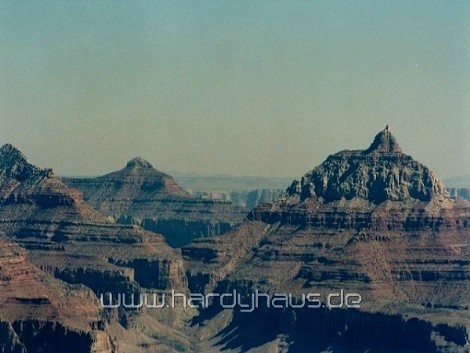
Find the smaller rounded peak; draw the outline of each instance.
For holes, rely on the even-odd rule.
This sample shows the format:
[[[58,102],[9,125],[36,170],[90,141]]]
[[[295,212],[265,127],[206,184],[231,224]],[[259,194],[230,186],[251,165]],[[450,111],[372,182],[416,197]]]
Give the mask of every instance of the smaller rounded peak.
[[[139,168],[153,168],[152,164],[146,160],[140,157],[135,157],[127,163],[126,168],[130,169]]]
[[[381,131],[375,136],[374,140],[368,149],[363,152],[367,154],[372,153],[402,153],[401,148],[393,135],[389,126],[390,125],[386,125],[385,129]]]

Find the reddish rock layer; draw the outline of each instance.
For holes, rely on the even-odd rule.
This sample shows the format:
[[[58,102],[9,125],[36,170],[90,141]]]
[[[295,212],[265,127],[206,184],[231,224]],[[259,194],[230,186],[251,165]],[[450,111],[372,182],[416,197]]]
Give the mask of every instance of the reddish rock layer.
[[[151,231],[163,234],[170,245],[174,247],[179,247],[190,242],[195,238],[219,235],[224,233],[243,220],[246,214],[243,209],[234,206],[228,201],[205,200],[193,197],[179,186],[175,179],[157,170],[148,162],[138,156],[127,163],[123,169],[95,178],[63,178],[64,182],[82,192],[86,201],[96,209],[116,219],[118,223],[139,225]]]
[[[216,290],[220,293],[234,289],[247,294],[256,288],[269,293],[291,293],[298,298],[304,293],[320,293],[324,305],[328,294],[342,289],[362,296],[361,308],[358,312],[346,310],[347,327],[355,332],[361,327],[369,327],[372,341],[383,342],[404,329],[404,342],[414,335],[406,347],[393,348],[393,339],[380,349],[394,351],[465,352],[469,345],[470,319],[468,312],[470,304],[470,204],[449,197],[439,179],[427,168],[403,153],[388,128],[378,134],[369,148],[363,151],[344,151],[328,157],[326,161],[305,175],[300,182],[294,182],[284,195],[275,202],[259,205],[249,215],[250,220],[217,239],[197,240],[182,249],[187,264],[190,289]],[[327,310],[324,315],[315,311],[283,310],[289,314],[290,327],[297,327],[292,332],[281,324],[286,321],[269,310],[262,314],[264,320],[272,321],[270,338],[253,345],[257,346],[279,337],[305,342],[304,351],[321,351],[320,347],[335,346],[339,341],[325,332],[308,343],[297,333],[317,320],[311,316],[322,315],[324,328],[342,321],[341,315]],[[388,315],[392,314],[403,320],[413,317],[422,327],[412,334],[397,323],[390,326],[387,335],[378,335],[371,324],[372,314],[377,315],[377,327],[392,319]],[[241,313],[232,323],[239,342],[258,340],[240,326],[250,324]],[[362,350],[381,351],[363,336],[356,344],[365,346]],[[274,330],[281,336],[271,336]]]

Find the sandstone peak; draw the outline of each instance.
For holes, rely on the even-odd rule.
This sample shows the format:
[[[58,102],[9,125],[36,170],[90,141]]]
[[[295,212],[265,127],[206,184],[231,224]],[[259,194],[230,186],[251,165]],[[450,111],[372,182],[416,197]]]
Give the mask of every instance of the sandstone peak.
[[[394,201],[403,201],[411,199],[423,201],[429,201],[434,198],[445,198],[447,195],[443,184],[432,171],[408,155],[404,154],[387,126],[384,130],[377,134],[373,142],[367,150],[352,151],[348,150],[331,155],[321,164],[303,176],[300,182],[295,181],[287,191],[290,195],[299,194],[302,201],[308,198],[321,198],[327,202],[343,199],[349,200],[355,198],[364,199],[377,204],[387,200]]]
[[[26,164],[28,163],[25,157],[20,150],[19,150],[12,145],[8,143],[0,147],[0,162],[3,164],[9,163],[10,164],[16,163]]]
[[[73,188],[79,189],[83,193],[85,201],[104,213],[109,212],[112,217],[116,216],[121,209],[132,208],[135,203],[142,206],[144,209],[148,209],[148,202],[175,197],[190,197],[190,194],[181,187],[174,178],[156,169],[147,161],[139,156],[129,161],[125,167],[119,170],[94,178],[62,178],[66,183]],[[168,207],[167,202],[164,207]]]
[[[392,134],[391,130],[388,124],[385,129],[379,132],[375,137],[372,143],[368,149],[364,151],[365,154],[376,153],[402,153],[401,147],[400,147],[395,138]]]
[[[35,166],[29,163],[23,153],[12,145],[8,143],[0,147],[0,179],[7,178],[16,179],[20,181],[35,176],[50,176],[52,173],[52,171],[48,169],[42,169]]]
[[[126,168],[129,169],[141,168],[144,169],[149,168],[153,168],[152,164],[146,160],[141,157],[135,157],[127,163]]]

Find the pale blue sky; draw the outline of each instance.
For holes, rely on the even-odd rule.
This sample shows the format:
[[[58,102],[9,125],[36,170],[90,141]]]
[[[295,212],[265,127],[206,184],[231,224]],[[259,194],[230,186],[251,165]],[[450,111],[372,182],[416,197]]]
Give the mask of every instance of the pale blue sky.
[[[104,0],[46,1],[8,1],[0,0],[0,144],[9,142],[20,148],[33,163],[54,168],[56,173],[64,175],[99,174],[120,168],[132,157],[139,155],[149,160],[159,169],[212,174],[299,176],[321,162],[330,154],[345,148],[366,148],[379,130],[389,123],[404,151],[432,168],[442,177],[470,174],[470,1],[108,1]]]

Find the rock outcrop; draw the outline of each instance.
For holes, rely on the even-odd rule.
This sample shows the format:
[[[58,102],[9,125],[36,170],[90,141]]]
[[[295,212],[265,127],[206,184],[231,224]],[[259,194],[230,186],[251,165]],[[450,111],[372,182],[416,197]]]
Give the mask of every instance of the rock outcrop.
[[[468,352],[470,321],[468,311],[470,304],[470,203],[450,198],[441,182],[433,172],[403,152],[388,127],[377,135],[369,148],[359,151],[342,151],[327,158],[325,162],[304,175],[300,181],[295,181],[277,201],[257,206],[249,215],[249,220],[218,239],[199,239],[183,248],[190,289],[231,293],[233,289],[246,294],[258,289],[262,292],[291,294],[298,300],[306,293],[318,293],[324,308],[329,294],[343,292],[360,294],[362,299],[359,309],[323,309],[292,308],[260,310],[251,316],[235,309],[228,328],[218,334],[221,339],[213,342],[224,347],[247,349],[262,346],[271,349],[273,344],[286,350],[318,352],[329,349],[335,351]],[[228,312],[214,308],[202,314],[197,322],[209,326]],[[267,325],[265,330],[253,335],[251,326]]]
[[[243,208],[235,207],[228,201],[203,199],[193,197],[179,186],[175,179],[166,174],[156,170],[149,162],[141,158],[137,157],[128,162],[124,169],[95,178],[62,178],[65,183],[79,190],[83,193],[85,201],[97,210],[114,218],[118,223],[139,225],[148,230],[162,234],[170,245],[174,247],[180,247],[199,237],[213,236],[222,234],[241,222],[246,214]]]
[[[139,159],[131,161],[123,174],[88,185],[85,196],[58,180],[50,170],[43,170],[30,165],[16,149],[8,145],[0,149],[0,232],[7,241],[0,246],[0,298],[0,349],[7,352],[35,352],[34,345],[39,344],[47,351],[56,351],[72,340],[79,351],[113,352],[234,351],[269,352],[468,352],[470,327],[470,203],[450,197],[435,174],[403,152],[387,127],[377,135],[370,147],[359,151],[343,151],[327,158],[325,162],[291,184],[277,200],[256,206],[243,222],[220,236],[199,238],[179,249],[170,249],[158,234],[146,231],[133,223],[148,222],[146,227],[156,230],[158,223],[168,222],[178,208],[185,215],[202,211],[187,204],[199,205],[200,200],[191,199],[174,183],[155,173],[149,163]],[[97,293],[137,293],[148,290],[167,295],[173,289],[182,294],[210,294],[210,307],[102,309],[96,306]],[[90,199],[94,188],[99,196],[93,209],[82,200]],[[226,304],[238,300],[232,309],[224,309],[216,299],[223,296]],[[150,204],[155,215],[142,214]],[[220,213],[206,210],[208,220]],[[112,223],[109,216],[121,218],[121,224]],[[134,215],[120,213],[129,208],[135,211]],[[254,293],[261,293],[255,306]],[[162,213],[168,218],[151,218]],[[349,293],[356,301],[352,308]]]
[[[46,268],[56,274],[66,268],[64,263],[69,263],[66,271],[71,272],[76,265],[83,270],[82,265],[89,265],[94,272],[107,271],[108,274],[122,272],[111,262],[122,263],[129,260],[144,259],[151,261],[171,261],[177,266],[181,266],[178,253],[167,246],[161,235],[145,231],[138,227],[130,225],[120,225],[112,223],[108,217],[98,212],[84,202],[80,192],[67,186],[48,169],[41,169],[28,163],[22,153],[10,145],[6,145],[0,148],[0,232],[31,252],[31,258],[38,266]],[[166,280],[169,285],[178,285],[171,278],[161,279],[157,281],[163,284]],[[133,267],[137,278],[141,278],[138,267]],[[102,253],[102,258],[89,256]],[[106,281],[98,280],[96,284],[102,284]],[[70,261],[71,257],[78,261]],[[82,261],[78,260],[82,256]]]
[[[13,251],[7,251],[0,261],[1,278],[7,285],[8,292],[5,296],[5,301],[1,301],[4,286],[0,284],[0,310],[4,309],[0,315],[0,335],[10,342],[7,348],[30,353],[40,351],[38,347],[43,347],[43,352],[120,352],[129,350],[120,348],[132,342],[131,350],[152,339],[144,335],[137,338],[135,334],[122,327],[124,321],[130,326],[132,319],[125,310],[113,309],[103,311],[97,297],[106,293],[133,293],[144,290],[168,291],[172,289],[184,292],[187,288],[182,259],[179,252],[169,247],[161,235],[146,231],[138,226],[115,224],[109,218],[85,203],[80,192],[67,186],[50,171],[31,165],[19,151],[10,145],[0,147],[0,236],[22,247],[14,247],[13,255],[8,255]],[[60,287],[58,279],[73,285],[85,285],[93,291],[86,290],[88,297],[71,295],[71,301],[57,299],[52,292],[71,292],[65,284]],[[102,324],[87,322],[97,317],[109,328],[105,336],[102,330],[95,335],[93,326]],[[79,331],[69,329],[69,321],[51,319],[63,316],[77,323],[88,323]],[[159,319],[142,314],[139,318],[145,318],[148,326],[161,325]],[[176,325],[180,317],[166,321]],[[41,285],[35,285],[36,277],[41,278]],[[164,343],[160,351],[169,348]],[[129,342],[128,336],[135,337]]]
[[[74,352],[91,352],[110,353],[116,351],[107,331],[105,322],[101,320],[101,311],[97,299],[90,290],[85,287],[73,287],[61,282],[41,271],[28,260],[26,251],[11,243],[0,238],[0,348],[2,352],[46,352],[53,353],[61,351]]]
[[[350,200],[354,198],[359,198],[377,204],[387,200],[392,201],[402,201],[413,199],[426,202],[436,198],[444,198],[446,194],[444,186],[434,173],[411,157],[401,152],[400,147],[388,127],[377,135],[369,148],[363,151],[342,151],[328,157],[326,161],[302,177],[301,182],[294,182],[289,189],[289,195],[298,195],[301,201],[311,197],[322,198],[325,202],[329,202],[342,199]]]
[[[443,184],[432,171],[408,155],[404,154],[388,128],[378,134],[369,148],[363,151],[342,151],[330,156],[320,165],[304,175],[300,181],[294,181],[280,199],[270,204],[261,205],[253,210],[249,218],[271,223],[280,221],[298,225],[352,230],[371,229],[377,231],[400,231],[423,230],[465,229],[469,223],[467,212],[469,206],[464,202],[451,200]]]

